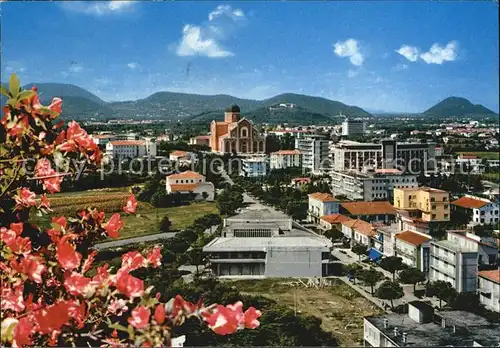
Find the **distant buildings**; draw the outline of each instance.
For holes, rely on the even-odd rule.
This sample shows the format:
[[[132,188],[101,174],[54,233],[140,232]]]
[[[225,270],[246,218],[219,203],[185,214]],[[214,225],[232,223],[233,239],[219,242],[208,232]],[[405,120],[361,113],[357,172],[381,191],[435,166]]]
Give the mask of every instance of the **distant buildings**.
[[[224,122],[212,121],[210,128],[210,147],[213,152],[224,153],[248,154],[265,153],[266,147],[266,140],[265,136],[260,134],[258,130],[253,125],[253,123],[245,118],[240,119],[240,108],[236,105],[234,105],[226,110],[224,115],[225,117]]]
[[[335,196],[344,195],[350,199],[355,200],[371,201],[376,200],[386,200],[393,201],[393,196],[394,188],[413,188],[418,186],[417,176],[412,174],[406,174],[396,169],[376,169],[371,171],[365,170],[364,172],[352,171],[331,171],[332,185],[332,192]]]
[[[351,245],[354,245],[355,243],[371,247],[371,238],[377,235],[377,234],[373,225],[365,221],[358,219],[350,219],[341,223],[342,227],[342,232],[346,238],[347,238],[351,241]]]
[[[320,218],[323,216],[332,214],[339,213],[339,204],[338,200],[334,198],[331,194],[327,193],[316,192],[308,195],[308,221],[316,223],[319,223]]]
[[[500,329],[500,325],[492,323],[484,318],[469,312],[461,311],[442,311],[436,312],[432,306],[420,301],[408,302],[408,314],[398,314],[394,313],[369,316],[364,318],[364,347],[454,347],[492,347],[500,345],[500,339],[498,333]]]
[[[302,167],[301,155],[300,151],[296,150],[279,150],[281,151],[274,152],[270,154],[270,169],[284,169],[294,167]]]
[[[242,169],[239,176],[250,177],[259,177],[266,176],[268,172],[268,159],[264,156],[244,158],[241,161]]]
[[[468,214],[471,218],[470,224],[474,225],[495,224],[499,222],[499,205],[496,203],[484,198],[468,195],[466,195],[450,203],[454,212],[458,214]]]
[[[333,228],[337,228],[340,232],[342,229],[342,223],[351,220],[350,218],[344,215],[340,214],[331,214],[323,216],[320,218],[319,227],[322,229],[326,231],[331,229]]]
[[[202,249],[207,255],[213,274],[218,277],[241,278],[294,277],[321,277],[328,274],[328,266],[331,253],[332,244],[327,238],[304,231],[298,226],[287,215],[266,209],[246,210],[238,215],[224,220],[224,225],[221,237],[216,238]]]
[[[206,178],[202,175],[193,171],[186,171],[181,173],[169,175],[166,179],[166,190],[168,194],[177,192],[182,193],[195,193],[195,200],[201,200],[214,201],[214,193],[215,191],[213,183],[209,182],[206,182]]]
[[[360,120],[355,120],[346,118],[342,123],[342,135],[345,136],[360,135],[364,135],[366,131],[366,124],[364,121]]]
[[[146,157],[156,157],[157,154],[156,143],[155,139],[149,138],[145,138],[141,140],[112,140],[106,143],[106,153],[110,158],[119,159],[130,159]]]
[[[302,167],[309,170],[314,174],[318,174],[322,173],[330,168],[329,151],[329,140],[322,136],[307,134],[306,134],[295,137],[295,149],[299,151],[302,155]]]
[[[291,181],[291,186],[296,188],[300,188],[303,187],[303,186],[311,183],[311,178],[307,177],[300,177],[298,178],[292,178]]]
[[[480,302],[482,304],[488,309],[496,312],[500,312],[500,272],[499,268],[494,270],[480,271],[478,274],[478,290]]]

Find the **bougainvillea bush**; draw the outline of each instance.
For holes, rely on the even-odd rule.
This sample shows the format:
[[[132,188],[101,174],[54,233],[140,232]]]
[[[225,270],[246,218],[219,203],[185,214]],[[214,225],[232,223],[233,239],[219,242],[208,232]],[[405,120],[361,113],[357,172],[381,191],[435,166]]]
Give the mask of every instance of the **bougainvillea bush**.
[[[0,211],[1,257],[0,261],[1,297],[1,344],[16,346],[86,346],[111,345],[170,346],[181,345],[185,337],[171,337],[172,328],[181,325],[188,318],[198,318],[201,324],[208,325],[216,334],[227,335],[244,328],[257,328],[260,312],[252,307],[244,311],[242,302],[226,306],[214,304],[190,303],[177,296],[166,303],[159,302],[160,294],[156,293],[141,280],[130,274],[133,270],[150,267],[161,267],[161,250],[155,247],[142,253],[134,251],[123,254],[120,269],[114,269],[107,264],[93,265],[95,253],[92,249],[93,244],[106,238],[117,238],[123,225],[118,212],[110,216],[92,207],[78,211],[72,216],[53,216],[50,230],[42,230],[30,222],[30,211],[35,210],[37,214],[51,214],[49,195],[59,191],[62,180],[70,180],[78,165],[84,161],[87,170],[97,169],[102,158],[101,151],[89,135],[74,121],[69,122],[65,130],[63,121],[56,122],[62,108],[62,100],[55,97],[49,106],[41,106],[36,87],[22,91],[17,76],[11,75],[8,88],[2,86],[1,93],[8,99],[3,109],[0,131]],[[134,214],[137,202],[131,194],[124,202],[123,213]]]

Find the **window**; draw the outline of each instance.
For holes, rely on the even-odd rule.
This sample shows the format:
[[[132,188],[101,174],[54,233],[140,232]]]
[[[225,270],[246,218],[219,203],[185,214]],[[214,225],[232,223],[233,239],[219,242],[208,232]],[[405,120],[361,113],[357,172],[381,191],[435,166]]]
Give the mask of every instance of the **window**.
[[[448,209],[448,204],[445,204],[444,207],[444,209]]]
[[[484,223],[484,218],[481,218],[480,221],[482,223]]]
[[[436,208],[436,205],[432,205],[431,208],[433,210],[437,209]]]
[[[431,197],[431,202],[435,202],[435,197]]]
[[[433,220],[434,219],[436,218],[436,214],[432,214],[431,216]]]
[[[480,214],[482,216],[486,215],[485,214],[485,211],[481,211]]]
[[[448,218],[448,214],[444,214],[444,218],[447,219]]]

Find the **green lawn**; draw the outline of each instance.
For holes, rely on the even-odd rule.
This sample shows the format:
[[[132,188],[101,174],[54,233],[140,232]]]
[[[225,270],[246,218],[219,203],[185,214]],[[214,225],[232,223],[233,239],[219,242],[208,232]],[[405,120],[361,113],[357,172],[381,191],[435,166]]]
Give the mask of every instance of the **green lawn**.
[[[490,160],[495,160],[500,159],[500,154],[497,152],[459,152],[459,154],[473,156],[477,156],[478,158]]]
[[[159,226],[160,220],[167,215],[172,223],[171,231],[178,231],[184,229],[190,225],[198,218],[211,213],[219,213],[214,202],[201,202],[199,203],[193,203],[189,205],[183,206],[164,208],[155,208],[147,203],[139,203],[136,216],[122,214],[122,219],[124,226],[120,233],[120,238],[127,238],[151,234],[160,233]]]

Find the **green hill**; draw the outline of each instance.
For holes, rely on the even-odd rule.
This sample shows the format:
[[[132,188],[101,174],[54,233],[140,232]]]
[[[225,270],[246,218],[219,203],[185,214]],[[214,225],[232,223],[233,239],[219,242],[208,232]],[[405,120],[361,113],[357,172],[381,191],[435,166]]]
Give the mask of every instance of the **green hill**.
[[[464,98],[458,97],[450,97],[441,101],[424,112],[424,115],[431,116],[451,117],[452,116],[465,116],[469,115],[474,116],[479,116],[496,115],[496,113],[480,104],[473,104],[468,100]]]
[[[70,84],[56,83],[31,83],[24,86],[23,85],[23,89],[30,89],[34,85],[38,88],[38,92],[40,96],[41,102],[45,104],[51,101],[53,97],[61,97],[59,98],[72,97],[85,98],[96,104],[101,105],[106,104],[104,101],[92,93],[78,86]]]

